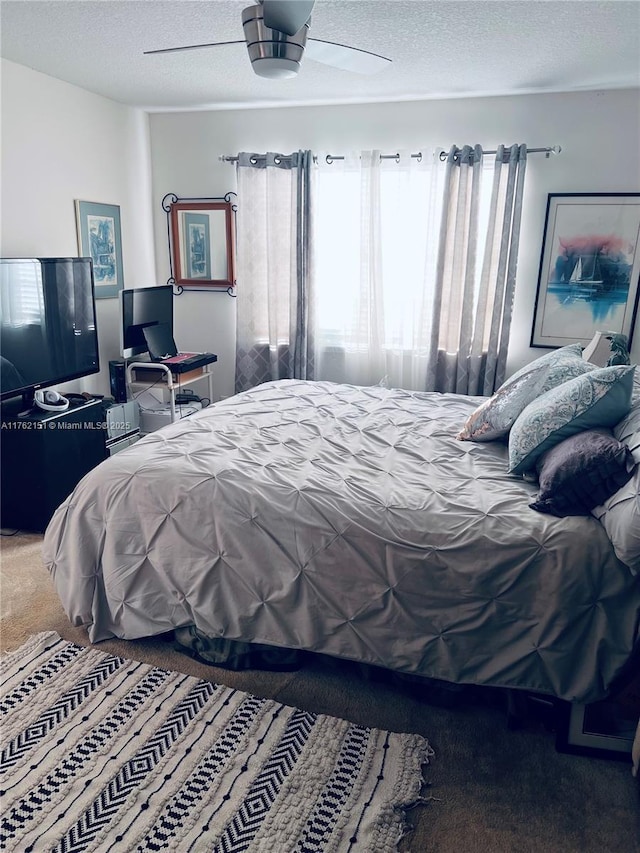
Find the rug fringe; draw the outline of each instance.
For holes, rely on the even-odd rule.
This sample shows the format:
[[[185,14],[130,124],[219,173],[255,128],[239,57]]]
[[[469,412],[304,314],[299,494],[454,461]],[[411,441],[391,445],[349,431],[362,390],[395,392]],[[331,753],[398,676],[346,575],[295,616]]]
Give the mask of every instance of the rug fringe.
[[[418,806],[427,804],[432,801],[442,802],[443,800],[434,796],[425,797],[421,796],[414,801],[403,809],[407,811],[411,810]]]
[[[430,759],[435,756],[435,752],[429,743],[425,740],[422,747],[421,766],[421,777],[419,781],[419,789],[415,797],[409,802],[397,807],[397,812],[399,812],[401,817],[401,821],[398,834],[395,841],[395,849],[397,850],[401,842],[409,835],[415,831],[415,825],[408,820],[408,813],[418,807],[428,805],[431,801],[442,802],[442,800],[432,795],[426,796],[426,790],[432,785],[426,778],[426,774]]]
[[[404,839],[415,830],[415,825],[409,822],[406,814],[418,806],[426,805],[433,801],[438,802],[443,802],[443,799],[432,796],[427,797],[419,796],[416,800],[401,809],[403,816],[403,822],[400,827],[400,831],[396,840],[396,849],[400,843]]]

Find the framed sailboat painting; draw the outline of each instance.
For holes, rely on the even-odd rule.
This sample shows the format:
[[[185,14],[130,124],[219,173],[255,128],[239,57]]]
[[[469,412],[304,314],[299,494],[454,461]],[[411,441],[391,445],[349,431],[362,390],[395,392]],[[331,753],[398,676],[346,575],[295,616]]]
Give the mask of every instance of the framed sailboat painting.
[[[582,194],[548,194],[548,197],[531,341],[532,347],[559,347],[574,343],[588,344],[598,329],[625,335],[630,348],[636,318],[640,272],[640,193]]]

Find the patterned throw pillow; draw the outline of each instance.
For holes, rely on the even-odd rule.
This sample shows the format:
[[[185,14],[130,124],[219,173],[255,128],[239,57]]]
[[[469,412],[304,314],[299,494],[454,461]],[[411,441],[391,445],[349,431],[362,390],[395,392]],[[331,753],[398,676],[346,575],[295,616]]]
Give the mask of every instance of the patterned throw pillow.
[[[516,419],[526,406],[540,394],[548,373],[548,366],[543,365],[513,379],[509,379],[495,392],[493,396],[482,403],[468,418],[463,428],[456,437],[460,440],[468,440],[476,442],[485,442],[492,441],[507,435]]]
[[[565,438],[582,431],[599,427],[614,427],[630,409],[634,366],[616,366],[596,369],[568,381],[547,392],[527,406],[514,423],[509,436],[509,471],[517,475],[534,470],[539,456]]]
[[[594,365],[582,359],[582,345],[574,344],[549,352],[521,368],[502,384],[492,397],[482,403],[471,415],[457,436],[458,440],[468,440],[478,442],[487,442],[506,436],[516,419],[526,406],[539,395],[570,379],[596,369]]]
[[[617,440],[609,430],[600,429],[583,431],[563,440],[541,456],[536,463],[540,489],[537,499],[529,506],[538,511],[561,517],[572,515],[588,515],[593,508],[603,503],[629,481],[636,464],[631,452],[625,444]]]
[[[543,366],[548,367],[547,378],[540,393],[544,393],[571,379],[596,369],[597,366],[587,361],[582,358],[582,344],[571,344],[549,352],[523,367],[511,376],[509,381],[513,381],[532,370]]]

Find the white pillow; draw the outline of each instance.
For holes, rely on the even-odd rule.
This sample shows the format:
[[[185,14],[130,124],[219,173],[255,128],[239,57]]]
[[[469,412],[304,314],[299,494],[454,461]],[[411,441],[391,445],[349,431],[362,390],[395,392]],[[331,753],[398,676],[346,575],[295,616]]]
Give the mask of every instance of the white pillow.
[[[631,480],[603,504],[590,511],[603,525],[612,543],[617,556],[635,574],[640,573],[640,466],[638,466]],[[636,461],[640,463],[640,378],[639,371],[636,371],[632,400],[632,407],[629,412],[614,428],[614,436],[629,447]]]

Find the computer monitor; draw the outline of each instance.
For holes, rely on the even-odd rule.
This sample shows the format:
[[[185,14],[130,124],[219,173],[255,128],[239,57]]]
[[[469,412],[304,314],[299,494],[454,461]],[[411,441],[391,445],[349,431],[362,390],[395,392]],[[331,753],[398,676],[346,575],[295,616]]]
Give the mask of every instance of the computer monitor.
[[[121,346],[123,357],[128,358],[147,352],[148,348],[143,330],[149,327],[161,324],[168,325],[173,336],[173,285],[160,286],[122,290],[120,295],[121,313]]]

